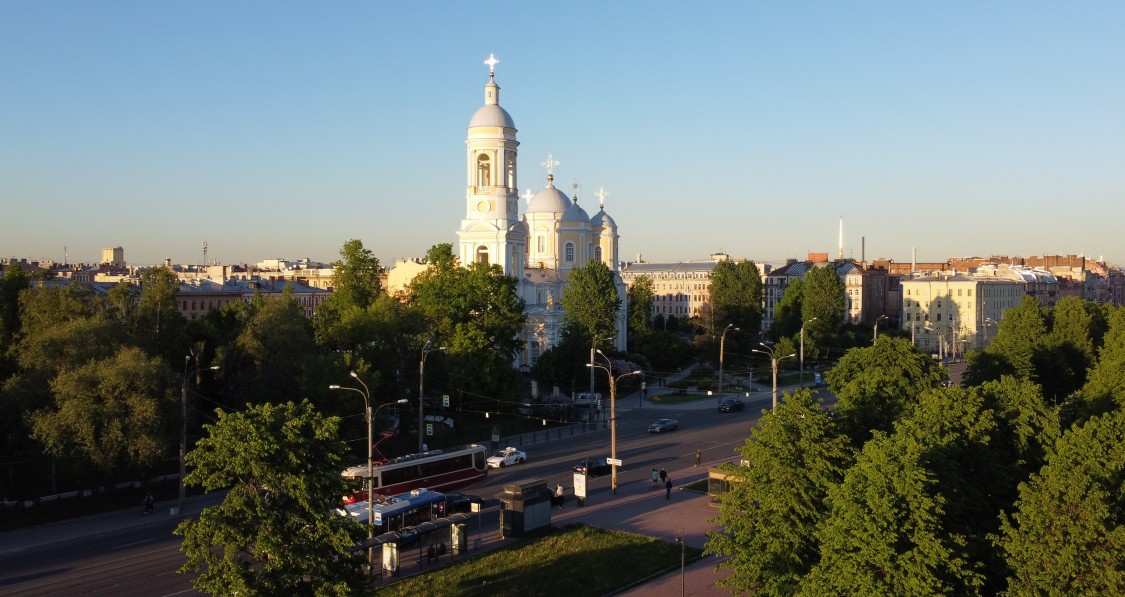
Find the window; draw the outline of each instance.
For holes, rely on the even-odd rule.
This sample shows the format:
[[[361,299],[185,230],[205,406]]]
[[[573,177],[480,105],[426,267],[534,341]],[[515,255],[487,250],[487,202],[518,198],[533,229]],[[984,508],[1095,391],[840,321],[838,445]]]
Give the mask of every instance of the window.
[[[479,154],[477,160],[477,187],[486,187],[491,186],[491,172],[490,159],[487,154]]]
[[[599,246],[594,248],[594,256],[595,260],[599,261],[603,261],[603,257],[602,248]]]
[[[517,189],[516,178],[516,162],[514,152],[507,152],[507,187],[510,189]]]
[[[573,243],[567,242],[564,249],[564,259],[566,263],[573,263],[575,260],[575,247]]]
[[[478,263],[489,264],[489,252],[487,246],[482,245],[477,248],[476,257],[476,262]]]
[[[541,253],[545,252],[545,238],[542,234],[537,237],[537,252]]]

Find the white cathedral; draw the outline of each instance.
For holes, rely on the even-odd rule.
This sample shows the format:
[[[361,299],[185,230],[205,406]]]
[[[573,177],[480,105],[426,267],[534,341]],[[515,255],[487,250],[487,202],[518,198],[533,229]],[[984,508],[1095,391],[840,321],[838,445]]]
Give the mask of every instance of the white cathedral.
[[[495,66],[499,61],[492,54],[485,62],[491,72],[484,88],[484,104],[473,115],[468,127],[466,161],[467,180],[465,216],[458,231],[459,258],[462,264],[481,262],[500,265],[505,274],[519,279],[519,295],[525,300],[527,321],[522,338],[526,347],[514,364],[521,367],[533,365],[541,353],[558,343],[561,337],[563,288],[571,271],[593,260],[601,260],[614,274],[621,303],[613,342],[617,351],[626,349],[626,289],[619,272],[617,224],[604,210],[605,191],[599,191],[600,209],[592,218],[578,203],[577,196],[570,198],[554,186],[553,168],[559,164],[548,154],[546,163],[546,186],[533,195],[530,188],[523,198],[526,202],[521,216],[517,173],[517,130],[512,118],[499,102],[500,87],[495,83]]]

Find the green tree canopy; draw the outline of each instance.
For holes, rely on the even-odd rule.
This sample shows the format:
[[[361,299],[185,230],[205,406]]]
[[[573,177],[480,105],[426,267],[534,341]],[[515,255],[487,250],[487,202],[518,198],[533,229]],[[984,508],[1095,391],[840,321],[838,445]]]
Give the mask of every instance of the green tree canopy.
[[[723,530],[708,533],[707,555],[732,556],[718,565],[722,568],[729,568],[733,574],[719,583],[733,590],[751,592],[755,595],[792,595],[801,579],[819,559],[819,544],[815,536],[816,529],[827,513],[825,497],[830,489],[840,482],[853,457],[846,439],[835,426],[832,419],[810,390],[802,389],[791,395],[785,395],[775,412],[764,415],[740,451],[746,466],[724,465],[722,469],[730,482],[730,492],[723,494],[718,520]]]
[[[1005,520],[1001,542],[1011,571],[1008,592],[1014,595],[1125,595],[1125,524],[1125,503],[1122,499],[1122,480],[1125,474],[1125,411],[1117,410],[1092,419],[1064,434],[1046,466],[1021,488],[1018,506],[1010,520]]]
[[[132,330],[138,345],[144,348],[151,354],[157,354],[172,360],[181,353],[183,346],[187,344],[183,333],[187,322],[177,307],[176,296],[179,289],[179,278],[170,268],[161,266],[148,269],[141,277],[141,293],[136,307]]]
[[[635,278],[628,290],[627,304],[628,308],[628,332],[630,339],[639,338],[651,333],[653,328],[652,304],[654,297],[654,287],[652,279],[643,275]]]
[[[340,252],[341,259],[333,262],[333,294],[318,306],[313,317],[314,334],[318,344],[337,350],[355,350],[369,340],[371,333],[369,320],[365,316],[368,307],[383,295],[380,277],[383,271],[378,260],[369,249],[364,248],[362,241],[354,239],[345,242]]]
[[[567,334],[588,340],[596,338],[602,339],[615,336],[618,332],[617,323],[622,300],[618,294],[615,274],[602,261],[594,260],[571,271],[563,291],[562,304],[564,309],[563,322]]]
[[[845,286],[832,264],[814,267],[806,274],[802,287],[801,313],[804,321],[811,322],[806,325],[806,334],[812,337],[813,342],[825,346],[827,338],[836,334],[842,327],[847,306],[845,294]]]
[[[259,293],[252,299],[251,314],[236,342],[238,351],[236,361],[221,364],[232,371],[237,371],[248,400],[256,402],[297,399],[310,389],[303,384],[302,375],[305,371],[305,364],[316,352],[311,325],[293,294],[291,286],[287,285],[280,297],[269,297]]]
[[[803,289],[804,283],[802,279],[794,279],[786,287],[781,298],[774,307],[774,316],[770,332],[774,340],[798,334],[803,324],[802,313]]]
[[[717,263],[711,275],[710,294],[710,304],[714,320],[706,323],[710,325],[709,334],[718,334],[730,323],[749,333],[753,333],[761,328],[763,287],[759,269],[753,261],[739,261],[724,260]]]
[[[184,481],[207,491],[230,489],[220,505],[204,509],[198,520],[186,519],[174,531],[183,537],[182,549],[188,559],[180,572],[200,572],[193,584],[197,589],[211,594],[270,595],[292,594],[341,595],[356,594],[362,587],[356,573],[358,562],[351,553],[364,531],[350,516],[332,516],[332,508],[341,506],[346,486],[339,472],[346,447],[337,436],[338,418],[324,418],[306,401],[279,405],[265,404],[252,406],[245,412],[217,412],[217,423],[205,426],[207,434],[186,457],[192,469]]]
[[[59,457],[78,454],[87,459],[107,477],[124,470],[145,471],[151,468],[165,452],[170,429],[174,428],[176,400],[174,373],[158,358],[146,356],[139,348],[126,347],[107,359],[92,360],[81,366],[63,371],[50,384],[55,400],[55,407],[33,414],[33,437],[43,443],[47,452]]]
[[[871,347],[857,348],[848,351],[838,364],[827,372],[826,380],[833,393],[838,397],[837,410],[843,419],[842,423],[857,446],[862,445],[874,430],[890,433],[893,425],[926,389],[936,387],[948,377],[943,367],[931,358],[916,350],[908,340],[881,335]]]

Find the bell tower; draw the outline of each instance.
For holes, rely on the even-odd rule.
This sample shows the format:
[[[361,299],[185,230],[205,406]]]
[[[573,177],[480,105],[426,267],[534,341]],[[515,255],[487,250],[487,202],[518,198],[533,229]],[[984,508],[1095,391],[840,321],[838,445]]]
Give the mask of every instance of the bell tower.
[[[485,87],[485,103],[473,116],[468,127],[466,160],[467,180],[465,217],[458,232],[460,261],[464,265],[479,262],[500,265],[507,275],[519,277],[523,274],[527,236],[518,214],[517,151],[519,143],[516,137],[517,130],[511,117],[500,105],[499,98],[500,87],[495,83],[495,67],[500,61],[491,55],[484,62],[490,69],[489,80]]]

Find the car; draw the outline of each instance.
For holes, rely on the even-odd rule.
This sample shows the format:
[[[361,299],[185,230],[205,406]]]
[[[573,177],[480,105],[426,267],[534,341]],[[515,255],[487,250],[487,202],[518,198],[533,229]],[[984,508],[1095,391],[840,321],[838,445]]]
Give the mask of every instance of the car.
[[[527,457],[526,453],[513,447],[507,447],[497,452],[492,456],[487,459],[487,466],[491,468],[502,468],[509,465],[516,464],[521,464],[525,462]]]
[[[725,398],[720,401],[718,408],[719,412],[731,412],[744,410],[744,403],[741,399],[735,398]]]
[[[587,458],[574,465],[572,469],[575,473],[583,474],[592,477],[604,475],[611,472],[611,467],[606,458]]]
[[[665,418],[656,421],[648,427],[648,432],[653,433],[660,433],[677,429],[678,427],[678,420]]]

